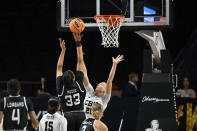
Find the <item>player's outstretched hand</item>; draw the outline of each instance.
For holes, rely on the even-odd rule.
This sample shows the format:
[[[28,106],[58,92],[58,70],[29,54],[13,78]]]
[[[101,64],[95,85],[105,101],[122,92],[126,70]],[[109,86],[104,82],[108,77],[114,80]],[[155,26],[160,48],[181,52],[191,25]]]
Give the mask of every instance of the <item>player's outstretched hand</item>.
[[[66,50],[65,41],[60,38],[59,37],[59,41],[61,49],[64,51]]]
[[[120,62],[124,60],[124,56],[122,55],[118,55],[114,60],[114,57],[112,57],[112,60],[114,64],[118,64]]]
[[[75,41],[79,41],[77,42],[81,41],[82,36],[83,36],[80,32],[77,32],[73,33],[73,34]]]

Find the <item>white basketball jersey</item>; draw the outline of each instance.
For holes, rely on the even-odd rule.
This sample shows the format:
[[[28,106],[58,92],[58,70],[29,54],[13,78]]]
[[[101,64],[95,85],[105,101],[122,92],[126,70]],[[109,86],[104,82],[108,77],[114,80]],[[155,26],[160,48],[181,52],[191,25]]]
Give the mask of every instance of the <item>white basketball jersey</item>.
[[[40,121],[39,130],[40,131],[67,131],[67,121],[65,117],[63,116],[62,116],[56,112],[57,113],[52,114],[54,115],[48,113],[44,115]]]
[[[91,114],[91,109],[93,105],[93,104],[98,103],[102,105],[104,109],[105,110],[110,99],[111,95],[106,94],[108,93],[103,93],[105,94],[101,97],[95,96],[95,93],[93,88],[91,84],[89,84],[86,88],[85,86],[86,92],[86,96],[84,102],[84,110],[86,117],[86,119],[91,118],[93,118]]]

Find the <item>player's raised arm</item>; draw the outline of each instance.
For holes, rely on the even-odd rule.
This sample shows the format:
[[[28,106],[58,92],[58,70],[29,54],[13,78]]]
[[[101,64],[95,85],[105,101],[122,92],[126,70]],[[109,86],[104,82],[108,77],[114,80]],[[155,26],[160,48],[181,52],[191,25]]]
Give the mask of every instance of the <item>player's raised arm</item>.
[[[109,94],[111,94],[112,86],[112,81],[113,81],[116,70],[116,68],[119,62],[123,61],[124,59],[123,60],[123,55],[118,55],[115,59],[112,57],[113,64],[108,78],[107,83],[106,93]]]
[[[3,111],[0,111],[0,125],[3,117]]]
[[[82,35],[79,33],[73,33],[74,38],[76,43],[77,55],[77,71],[80,71],[84,73],[84,86],[86,87],[89,83],[88,74],[87,76],[87,71],[84,60],[83,55],[82,47],[81,42]]]
[[[57,66],[56,77],[64,75],[63,74],[63,67],[64,57],[66,50],[65,44],[64,40],[63,40],[60,38],[59,37],[60,46],[62,50],[61,49],[61,53],[58,60]]]

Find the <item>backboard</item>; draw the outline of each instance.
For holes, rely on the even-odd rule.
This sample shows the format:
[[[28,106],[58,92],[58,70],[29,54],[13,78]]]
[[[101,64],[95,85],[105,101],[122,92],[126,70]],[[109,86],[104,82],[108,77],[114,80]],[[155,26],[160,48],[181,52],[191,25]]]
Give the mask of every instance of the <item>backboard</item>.
[[[121,30],[137,29],[160,29],[167,28],[171,27],[172,23],[172,19],[171,19],[173,12],[171,8],[172,4],[172,0],[83,0],[85,1],[79,0],[60,0],[58,6],[58,29],[64,31],[69,31],[69,24],[71,20],[77,17],[82,19],[85,23],[86,29],[84,30],[94,30],[98,28],[98,26],[94,18],[95,15],[120,15],[124,10],[125,18],[125,19],[122,25]]]

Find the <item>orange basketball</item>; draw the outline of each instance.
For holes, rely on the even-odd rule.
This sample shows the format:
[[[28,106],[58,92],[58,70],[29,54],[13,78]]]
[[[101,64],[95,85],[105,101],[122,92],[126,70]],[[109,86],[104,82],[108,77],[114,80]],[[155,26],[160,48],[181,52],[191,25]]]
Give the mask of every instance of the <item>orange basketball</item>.
[[[71,32],[82,32],[84,30],[85,26],[84,22],[82,22],[84,21],[78,18],[76,18],[72,20],[69,25]]]

